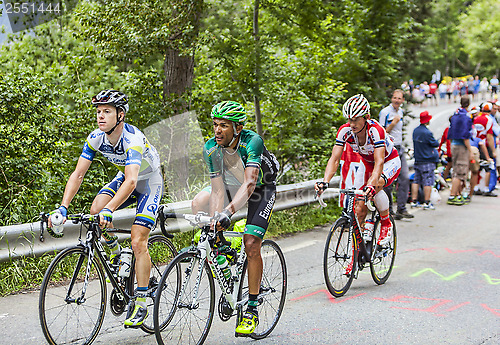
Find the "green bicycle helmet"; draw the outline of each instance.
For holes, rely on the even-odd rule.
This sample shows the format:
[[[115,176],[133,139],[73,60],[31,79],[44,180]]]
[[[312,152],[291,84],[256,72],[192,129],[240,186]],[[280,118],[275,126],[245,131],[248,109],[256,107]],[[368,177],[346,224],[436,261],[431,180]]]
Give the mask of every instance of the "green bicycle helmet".
[[[247,119],[247,115],[245,110],[242,105],[236,102],[232,101],[223,101],[213,106],[211,114],[212,119],[215,118],[221,118],[235,122],[244,125]]]

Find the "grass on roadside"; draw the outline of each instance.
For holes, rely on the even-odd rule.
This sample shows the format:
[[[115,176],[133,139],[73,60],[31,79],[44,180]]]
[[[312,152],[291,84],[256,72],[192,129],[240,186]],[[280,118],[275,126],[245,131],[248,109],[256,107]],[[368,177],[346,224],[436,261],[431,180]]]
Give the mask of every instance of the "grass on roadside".
[[[0,297],[27,290],[38,289],[41,284],[44,274],[56,254],[55,252],[45,254],[41,257],[25,257],[21,259],[0,263]],[[270,226],[266,234],[266,238],[277,237],[307,230],[319,225],[331,223],[340,215],[341,210],[332,200],[327,208],[321,209],[318,205],[314,204],[276,212],[273,214]],[[188,230],[187,232],[175,234],[173,241],[177,250],[190,245],[194,232]]]

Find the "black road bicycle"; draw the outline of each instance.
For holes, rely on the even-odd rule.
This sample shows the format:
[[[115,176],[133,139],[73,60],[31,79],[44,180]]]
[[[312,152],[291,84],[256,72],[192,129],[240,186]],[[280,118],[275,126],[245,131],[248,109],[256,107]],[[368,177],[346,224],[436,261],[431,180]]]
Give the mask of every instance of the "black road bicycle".
[[[378,210],[369,203],[369,211],[366,219],[372,218],[375,226],[370,237],[364,239],[355,212],[355,202],[357,197],[363,195],[363,191],[351,189],[339,189],[340,193],[345,195],[344,206],[341,216],[330,229],[325,245],[323,263],[325,280],[329,291],[335,297],[341,297],[348,291],[354,279],[358,277],[359,271],[369,265],[372,278],[376,284],[381,285],[387,281],[392,271],[396,254],[397,238],[396,225],[391,215],[393,227],[391,240],[383,246],[377,244],[380,233],[380,216]]]
[[[78,244],[62,251],[53,259],[46,272],[42,282],[39,299],[39,316],[43,334],[49,344],[91,344],[96,338],[101,328],[104,319],[107,303],[107,292],[106,277],[111,284],[112,290],[109,298],[111,311],[116,316],[120,316],[127,310],[133,310],[135,298],[135,258],[132,257],[129,277],[122,277],[118,275],[118,264],[111,263],[103,245],[100,240],[102,232],[99,226],[98,216],[82,214],[67,215],[67,220],[80,225],[80,235]],[[148,248],[152,264],[148,289],[147,303],[150,314],[141,326],[142,330],[148,333],[154,333],[153,320],[151,312],[158,283],[164,268],[177,254],[175,247],[169,239],[161,235],[153,235],[148,240]],[[48,220],[49,214],[42,214],[41,227],[41,234]],[[114,229],[108,229],[109,232],[130,233],[130,230]]]
[[[227,321],[234,316],[238,325],[248,302],[248,283],[246,279],[247,261],[243,242],[239,251],[233,250],[230,255],[219,251],[215,244],[216,233],[210,227],[211,218],[201,214],[165,214],[165,218],[183,218],[202,230],[198,244],[186,252],[179,254],[166,268],[159,283],[161,287],[156,295],[154,310],[154,322],[157,344],[203,344],[208,334],[212,323],[216,303],[214,277],[222,292],[217,304],[218,315],[222,321]],[[261,248],[263,263],[263,273],[258,298],[259,324],[250,337],[254,339],[261,339],[269,335],[277,324],[285,303],[287,284],[287,273],[284,255],[278,245],[270,240],[263,240]],[[230,272],[225,272],[217,260],[218,255],[225,255],[230,264]],[[240,237],[244,235],[240,232],[226,231],[224,237]]]

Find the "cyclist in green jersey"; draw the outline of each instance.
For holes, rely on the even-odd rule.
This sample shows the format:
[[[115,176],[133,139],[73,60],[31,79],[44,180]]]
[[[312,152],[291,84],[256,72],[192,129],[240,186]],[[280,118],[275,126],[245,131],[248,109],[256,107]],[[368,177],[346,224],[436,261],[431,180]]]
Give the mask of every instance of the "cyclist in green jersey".
[[[268,227],[274,205],[276,192],[276,178],[279,167],[276,157],[267,150],[261,137],[256,133],[250,130],[243,129],[247,116],[245,109],[238,103],[230,101],[225,101],[214,106],[211,114],[215,136],[204,145],[204,157],[209,169],[211,180],[211,189],[208,208],[218,230],[219,245],[229,245],[222,235],[222,230],[227,229],[231,223],[231,216],[248,202],[247,222],[245,227],[243,240],[248,261],[249,298],[248,307],[241,322],[236,329],[237,335],[247,336],[254,332],[255,328],[258,324],[257,300],[262,276],[263,264],[260,251],[262,240]],[[192,201],[196,204],[197,200]]]

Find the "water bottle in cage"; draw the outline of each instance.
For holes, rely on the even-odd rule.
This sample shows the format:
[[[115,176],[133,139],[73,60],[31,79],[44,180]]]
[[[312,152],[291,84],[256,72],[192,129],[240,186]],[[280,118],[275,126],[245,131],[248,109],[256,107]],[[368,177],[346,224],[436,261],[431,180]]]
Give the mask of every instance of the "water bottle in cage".
[[[371,219],[367,219],[365,222],[365,228],[363,232],[363,238],[365,242],[367,242],[371,240],[372,238],[374,227],[374,221]]]
[[[217,261],[219,266],[221,269],[226,280],[229,280],[231,277],[231,271],[226,258],[224,255],[218,255],[216,258]]]
[[[131,248],[125,248],[121,251],[120,260],[120,266],[118,275],[121,277],[126,278],[130,276],[132,257],[133,252],[132,252]]]

